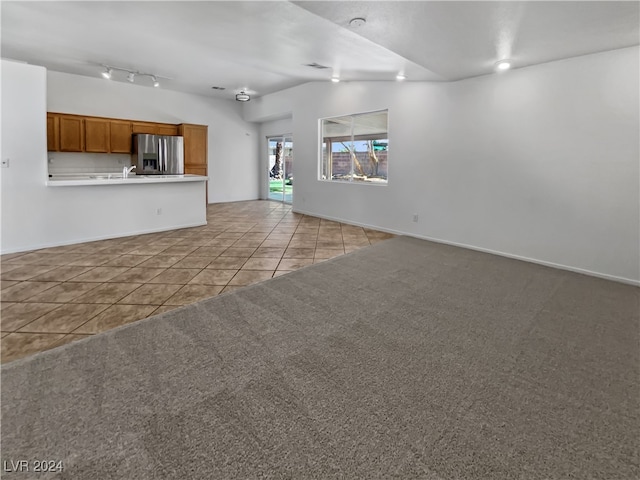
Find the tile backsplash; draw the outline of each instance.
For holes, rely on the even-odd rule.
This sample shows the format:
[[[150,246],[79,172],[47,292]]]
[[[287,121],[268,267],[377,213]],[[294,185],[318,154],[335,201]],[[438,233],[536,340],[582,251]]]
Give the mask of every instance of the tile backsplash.
[[[124,166],[131,166],[131,156],[127,154],[84,153],[62,152],[48,152],[48,174],[55,174],[97,173],[121,173]]]

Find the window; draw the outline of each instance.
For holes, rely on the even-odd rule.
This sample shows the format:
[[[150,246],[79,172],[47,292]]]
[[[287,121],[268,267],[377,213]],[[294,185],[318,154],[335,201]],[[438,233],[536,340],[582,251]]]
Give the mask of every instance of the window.
[[[325,180],[382,184],[387,184],[388,152],[388,110],[322,119],[321,126],[320,179]]]

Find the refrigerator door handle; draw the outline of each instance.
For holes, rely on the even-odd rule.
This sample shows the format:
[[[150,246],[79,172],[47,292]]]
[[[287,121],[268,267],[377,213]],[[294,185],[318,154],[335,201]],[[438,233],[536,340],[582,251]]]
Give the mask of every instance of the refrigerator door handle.
[[[160,160],[158,163],[158,169],[162,174],[164,171],[164,161],[165,163],[167,157],[167,153],[165,149],[164,148],[163,138],[161,136],[158,140],[158,142],[160,146]]]
[[[164,144],[164,166],[163,173],[165,173],[167,172],[168,164],[168,145],[167,138],[165,137],[163,138]]]

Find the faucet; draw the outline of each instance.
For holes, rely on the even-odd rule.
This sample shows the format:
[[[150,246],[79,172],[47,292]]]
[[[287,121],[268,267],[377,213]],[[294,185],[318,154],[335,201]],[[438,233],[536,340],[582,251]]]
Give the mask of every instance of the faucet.
[[[125,165],[123,168],[123,178],[128,178],[129,174],[136,168],[135,164],[134,166],[128,167],[128,169]]]

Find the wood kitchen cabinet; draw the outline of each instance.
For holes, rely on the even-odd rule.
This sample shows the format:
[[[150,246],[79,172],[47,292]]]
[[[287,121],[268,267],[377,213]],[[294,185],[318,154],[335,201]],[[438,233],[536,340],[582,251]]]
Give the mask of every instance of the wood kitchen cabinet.
[[[60,151],[67,152],[80,152],[84,151],[84,118],[79,116],[71,115],[59,115],[59,143]]]
[[[94,153],[110,153],[110,121],[106,119],[85,117],[84,121],[85,137],[85,150],[83,151]]]
[[[48,113],[47,116],[47,151],[59,151],[60,149],[59,117],[59,116],[54,114]]]
[[[130,121],[110,120],[110,153],[132,153],[132,125]]]
[[[208,127],[205,125],[182,124],[178,126],[178,134],[184,137],[184,170],[185,174],[192,174],[208,176],[208,156],[207,152],[208,146]],[[208,181],[206,184],[207,194],[206,196],[208,204]]]
[[[165,124],[156,124],[157,126],[157,134],[160,135],[168,135],[173,136],[178,135],[178,127],[177,125]]]
[[[207,167],[207,151],[208,127],[205,125],[181,124],[178,129],[179,135],[184,136],[184,158],[185,166],[203,167]]]
[[[132,122],[132,133],[161,135],[178,135],[178,125],[156,123],[148,122]]]
[[[160,135],[170,135],[174,136],[179,134],[179,126],[174,124],[159,123],[139,121],[48,112],[47,117],[47,151],[109,153],[130,154],[132,150],[132,134],[141,133]],[[206,159],[206,144],[204,154]]]

